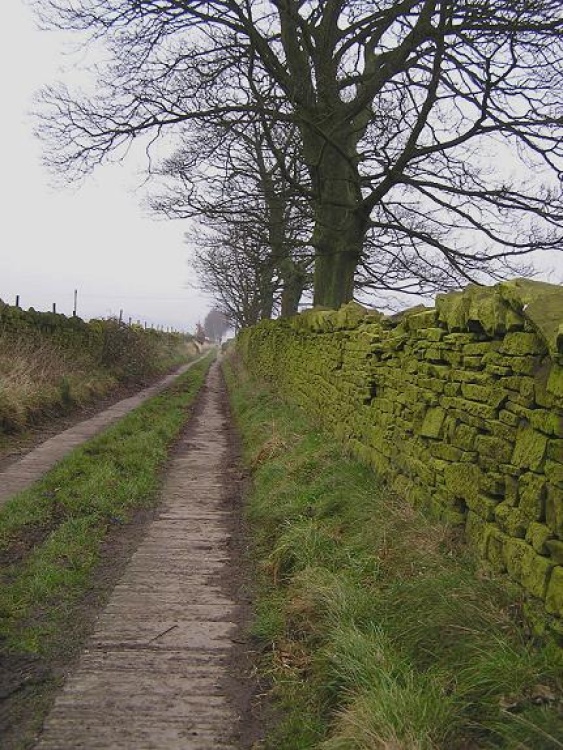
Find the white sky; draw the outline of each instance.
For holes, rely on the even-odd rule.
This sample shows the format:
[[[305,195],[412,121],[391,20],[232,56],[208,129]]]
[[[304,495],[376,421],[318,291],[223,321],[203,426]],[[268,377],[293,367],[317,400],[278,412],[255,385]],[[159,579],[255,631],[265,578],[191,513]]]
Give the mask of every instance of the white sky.
[[[186,222],[151,218],[140,206],[144,193],[139,188],[142,178],[131,165],[100,168],[80,189],[56,190],[49,186],[50,177],[41,163],[41,143],[33,137],[30,112],[34,92],[43,84],[56,81],[58,69],[65,61],[61,53],[62,35],[38,30],[32,12],[23,0],[8,0],[4,8],[0,36],[0,87],[3,113],[0,117],[1,170],[0,271],[0,299],[13,305],[19,293],[21,307],[49,311],[55,302],[59,313],[72,314],[74,289],[78,290],[78,314],[85,318],[118,315],[122,308],[124,317],[193,332],[197,320],[203,320],[212,303],[194,288],[187,288],[194,275],[187,264],[188,251],[182,236],[188,227]]]
[[[140,208],[143,196],[142,176],[132,163],[101,168],[80,189],[56,190],[49,186],[49,175],[41,164],[41,145],[32,135],[31,109],[33,95],[42,84],[56,81],[60,67],[69,60],[62,55],[63,35],[38,30],[32,13],[24,0],[7,0],[0,35],[0,81],[3,113],[0,117],[0,142],[3,151],[1,165],[0,278],[0,299],[12,304],[19,293],[21,306],[47,310],[56,302],[58,312],[72,314],[74,288],[78,290],[78,314],[85,318],[118,315],[122,308],[124,318],[191,331],[212,305],[211,301],[189,285],[194,279],[187,262],[189,250],[183,239],[187,222],[153,218]],[[554,253],[536,263],[543,269],[540,278],[558,284],[563,278],[563,254]],[[403,297],[399,307],[415,304],[417,300]]]

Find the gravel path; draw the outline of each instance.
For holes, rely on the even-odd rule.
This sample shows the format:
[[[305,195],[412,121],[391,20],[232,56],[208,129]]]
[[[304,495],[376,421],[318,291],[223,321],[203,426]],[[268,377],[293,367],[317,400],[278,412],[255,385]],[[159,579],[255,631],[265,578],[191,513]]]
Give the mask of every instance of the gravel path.
[[[48,439],[23,457],[0,472],[0,508],[12,496],[32,485],[36,481],[74,448],[98,434],[149,398],[155,396],[191,367],[200,360],[196,360],[181,367],[155,384],[128,398],[123,399],[107,409],[84,421]]]
[[[229,448],[226,415],[222,407],[220,373],[216,362],[210,370],[200,405],[170,467],[163,489],[159,514],[136,551],[104,610],[74,672],[69,676],[46,722],[36,750],[216,750],[236,747],[237,712],[229,699],[227,664],[232,657],[232,642],[238,617],[237,606],[222,585],[229,556],[229,513],[225,506],[226,487],[224,480]]]

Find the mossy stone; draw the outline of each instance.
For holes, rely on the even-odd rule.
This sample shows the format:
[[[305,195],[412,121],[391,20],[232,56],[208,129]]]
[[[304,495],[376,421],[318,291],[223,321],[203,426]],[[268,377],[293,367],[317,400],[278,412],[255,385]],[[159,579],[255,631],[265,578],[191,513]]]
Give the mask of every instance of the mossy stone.
[[[515,312],[525,319],[538,334],[552,355],[558,354],[558,340],[559,330],[563,316],[563,291],[560,286],[527,279],[517,279],[498,284],[498,289],[501,296]]]
[[[546,558],[538,555],[529,544],[520,539],[508,538],[504,547],[505,561],[509,575],[533,595],[541,599],[545,597],[547,584],[550,572],[554,565]]]
[[[485,363],[482,357],[478,356],[464,356],[462,361],[464,367],[473,370],[481,370],[485,369]]]
[[[446,414],[445,410],[440,407],[434,407],[427,411],[420,429],[420,435],[424,437],[433,438],[439,438],[441,434]]]
[[[563,567],[557,566],[552,571],[546,595],[546,611],[563,618]]]
[[[467,412],[470,415],[484,420],[491,419],[495,419],[497,415],[497,410],[488,404],[461,398],[455,398],[443,397],[441,400],[441,404],[445,409],[452,408]]]
[[[498,531],[494,525],[486,522],[478,515],[472,511],[468,511],[465,529],[466,537],[471,545],[483,559],[486,556],[487,548],[490,535],[495,531]]]
[[[563,399],[563,366],[553,363],[549,372],[549,375],[547,379],[547,391],[553,396],[558,399]]]
[[[563,539],[563,490],[559,487],[547,484],[546,511],[546,522],[548,526],[558,538]]]
[[[531,426],[545,434],[558,437],[563,437],[563,415],[560,414],[552,410],[534,409],[531,415]]]
[[[468,296],[462,292],[453,292],[445,295],[437,295],[436,300],[436,308],[439,320],[444,323],[450,332],[464,332],[467,328],[467,323],[471,301]]]
[[[500,421],[500,420],[492,420],[488,423],[487,427],[491,434],[497,437],[514,444],[516,436],[516,432],[515,428]]]
[[[520,477],[518,484],[519,507],[523,514],[531,521],[544,521],[545,515],[546,484],[544,476],[528,472]]]
[[[482,474],[480,489],[486,493],[500,498],[505,496],[506,483],[505,478],[502,474],[495,472],[488,472]]]
[[[423,309],[419,311],[414,311],[411,313],[406,312],[404,320],[405,327],[410,331],[417,331],[421,329],[426,329],[435,326],[437,314],[435,309]]]
[[[475,449],[480,453],[498,463],[508,463],[511,459],[513,451],[513,447],[511,443],[500,438],[489,435],[478,435],[475,440]]]
[[[563,565],[563,541],[559,540],[550,539],[545,542],[545,546],[549,552],[550,555],[553,561],[554,562],[559,565]]]
[[[476,428],[463,423],[458,423],[453,436],[452,437],[452,444],[457,447],[463,450],[470,451],[474,450],[476,437],[479,434]]]
[[[468,507],[485,520],[489,522],[494,520],[494,512],[498,502],[498,498],[492,498],[480,493],[477,493],[466,499]]]
[[[506,503],[501,503],[494,509],[495,519],[501,529],[512,537],[521,538],[525,538],[528,523],[527,520],[519,508],[515,508]]]
[[[490,396],[490,388],[487,386],[471,383],[462,383],[462,396],[467,399],[474,401],[488,403]]]
[[[487,542],[486,557],[495,572],[502,573],[506,571],[506,566],[504,550],[504,546],[509,537],[498,529],[494,528],[489,533]]]
[[[563,487],[563,464],[549,460],[547,460],[545,464],[545,474],[548,479],[552,484],[557,485]]]
[[[559,439],[552,439],[548,441],[547,456],[549,459],[559,463],[563,463],[563,440]]]
[[[532,428],[531,426],[525,425],[518,430],[516,438],[516,442],[511,463],[517,466],[534,470],[538,470],[542,467],[547,449],[547,437]]]
[[[333,319],[333,326],[335,330],[344,329],[352,329],[357,328],[360,323],[367,319],[371,318],[380,319],[383,315],[375,310],[369,310],[354,301],[343,304],[336,314]]]
[[[523,426],[523,422],[527,422],[530,423],[532,418],[532,410],[514,401],[509,398],[505,404],[505,410],[509,413],[514,414],[517,419],[517,423],[519,426]],[[500,412],[499,417],[500,419]]]
[[[499,413],[499,419],[502,423],[512,427],[517,427],[520,423],[520,417],[516,414],[510,411],[503,409]]]
[[[552,532],[547,525],[537,522],[533,522],[529,524],[526,534],[526,541],[531,544],[535,551],[539,554],[548,554],[548,548],[545,546],[548,539],[552,538]]]
[[[500,352],[504,354],[519,356],[545,354],[545,346],[541,340],[533,333],[517,332],[509,333],[505,336]]]

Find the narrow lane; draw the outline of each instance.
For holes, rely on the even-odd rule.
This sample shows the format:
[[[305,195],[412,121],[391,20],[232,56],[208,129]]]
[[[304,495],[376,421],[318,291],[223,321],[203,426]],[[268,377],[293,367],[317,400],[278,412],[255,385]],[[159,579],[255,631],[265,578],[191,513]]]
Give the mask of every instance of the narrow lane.
[[[182,366],[155,384],[128,398],[122,400],[105,410],[48,439],[23,457],[0,472],[0,507],[6,503],[12,496],[26,489],[39,479],[60,460],[76,447],[90,439],[123,417],[135,408],[164,389],[202,358]]]
[[[219,367],[216,362],[209,372],[200,405],[170,467],[163,489],[161,511],[134,555],[104,610],[73,674],[69,676],[48,717],[36,750],[205,750],[234,749],[233,736],[237,721],[236,712],[229,702],[227,666],[236,622],[236,604],[221,586],[221,577],[228,562],[229,512],[225,507],[225,470],[228,458],[228,436],[226,416],[222,410]]]

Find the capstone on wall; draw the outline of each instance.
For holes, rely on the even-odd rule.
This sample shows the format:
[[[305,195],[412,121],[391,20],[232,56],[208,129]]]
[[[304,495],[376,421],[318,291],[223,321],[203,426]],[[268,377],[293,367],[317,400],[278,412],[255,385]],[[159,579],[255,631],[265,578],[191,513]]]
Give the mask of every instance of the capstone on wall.
[[[339,311],[313,310],[287,320],[264,322],[239,334],[237,346],[251,372],[274,383],[284,397],[298,403],[324,426],[338,436],[354,454],[384,475],[395,490],[450,523],[464,525],[469,540],[496,571],[507,574],[528,593],[537,626],[563,637],[563,288],[529,280],[515,280],[489,288],[470,286],[465,291],[438,296],[435,308],[417,308],[389,318],[350,302]]]

